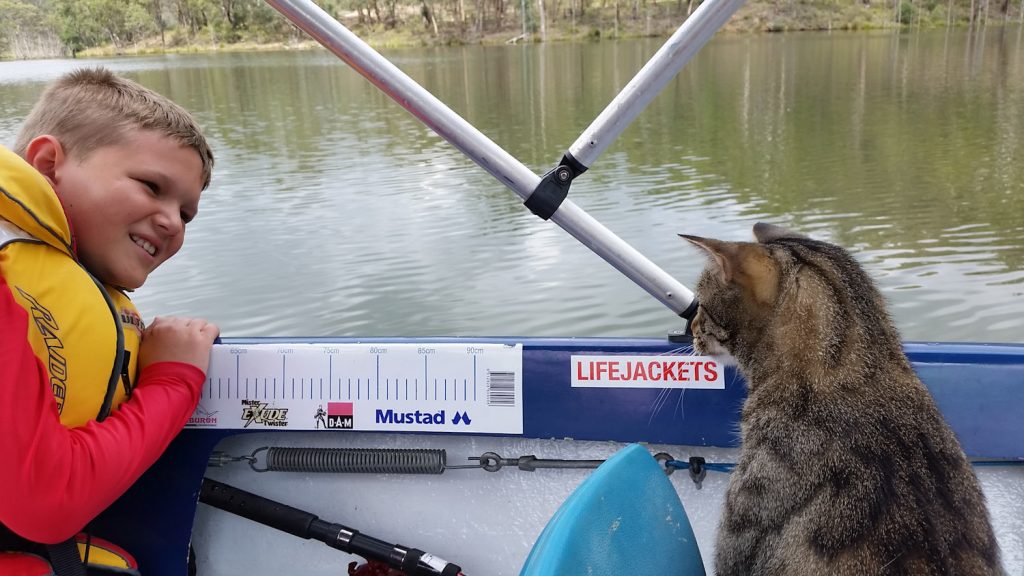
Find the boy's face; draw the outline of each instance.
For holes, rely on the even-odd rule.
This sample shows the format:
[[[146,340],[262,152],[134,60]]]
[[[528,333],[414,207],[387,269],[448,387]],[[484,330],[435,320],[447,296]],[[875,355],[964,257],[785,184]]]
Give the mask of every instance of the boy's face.
[[[66,156],[56,168],[52,182],[71,223],[80,262],[94,275],[105,283],[128,289],[141,287],[150,273],[179,250],[183,243],[186,223],[196,215],[202,186],[202,163],[197,152],[153,131],[136,131],[120,144],[98,148],[85,158]]]

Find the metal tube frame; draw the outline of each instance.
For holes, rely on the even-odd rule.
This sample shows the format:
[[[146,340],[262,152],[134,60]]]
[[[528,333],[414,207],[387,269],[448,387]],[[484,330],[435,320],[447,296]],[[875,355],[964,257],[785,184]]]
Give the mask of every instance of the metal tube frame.
[[[448,142],[525,200],[539,187],[541,178],[478,130],[310,0],[267,0],[268,4],[346,63]],[[594,161],[742,4],[744,0],[705,0],[567,151],[585,168]],[[550,219],[678,315],[690,319],[695,312],[696,302],[693,292],[668,274],[567,198],[558,207]]]
[[[619,93],[570,147],[569,152],[583,167],[588,167],[635,118],[696,53],[735,12],[746,0],[706,0],[684,22],[628,84]]]

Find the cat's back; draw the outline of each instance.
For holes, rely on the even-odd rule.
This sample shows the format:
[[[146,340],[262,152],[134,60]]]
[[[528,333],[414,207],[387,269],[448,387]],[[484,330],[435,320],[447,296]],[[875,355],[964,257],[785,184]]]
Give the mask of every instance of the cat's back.
[[[768,396],[763,385],[744,407],[742,453],[730,485],[719,533],[718,563],[723,567],[719,574],[775,574],[984,575],[1001,574],[998,549],[979,484],[956,438],[920,381],[896,369],[888,375],[884,370],[873,375],[889,381],[841,386],[826,392],[807,386],[778,385],[790,393]]]
[[[841,247],[776,230],[754,228],[760,244],[699,243],[716,256],[703,277],[699,297],[707,315],[694,330],[695,340],[716,340],[738,359],[750,391],[741,414],[742,451],[729,485],[716,548],[716,568],[720,574],[837,574],[922,575],[1001,574],[998,549],[979,483],[963,450],[903,352],[901,340],[886,311],[884,299],[857,261]]]

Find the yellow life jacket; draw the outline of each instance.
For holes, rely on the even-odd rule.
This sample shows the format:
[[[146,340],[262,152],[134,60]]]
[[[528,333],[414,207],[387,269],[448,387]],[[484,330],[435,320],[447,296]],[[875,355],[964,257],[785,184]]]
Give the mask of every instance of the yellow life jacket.
[[[23,159],[0,146],[0,271],[16,301],[28,312],[29,324],[27,337],[36,355],[47,368],[51,387],[59,409],[61,422],[68,427],[80,426],[93,419],[101,420],[130,395],[135,382],[138,352],[143,326],[138,310],[121,290],[103,284],[89,274],[76,260],[70,227],[58,198],[46,179]]]

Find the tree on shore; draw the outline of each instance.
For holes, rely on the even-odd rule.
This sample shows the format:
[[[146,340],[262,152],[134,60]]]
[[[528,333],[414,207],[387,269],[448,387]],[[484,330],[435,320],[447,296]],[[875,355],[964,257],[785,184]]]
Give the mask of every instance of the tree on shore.
[[[132,49],[158,50],[198,45],[215,47],[241,42],[263,43],[292,42],[305,37],[261,0],[0,0],[0,56],[27,58],[74,55],[83,50],[104,46],[119,54]],[[544,40],[561,37],[593,38],[628,35],[664,35],[670,33],[700,4],[699,0],[317,0],[318,5],[363,36],[392,31],[404,34],[411,43],[476,43],[487,39],[520,40]],[[987,24],[997,11],[1005,23],[1024,12],[1024,0],[1018,8],[1009,0],[999,0],[990,8],[990,0],[825,0],[749,0],[729,25],[748,30],[850,29],[901,26]]]
[[[0,0],[0,54],[9,53],[18,58],[28,58],[43,57],[62,53],[63,45],[55,32],[53,19],[36,3],[23,0]]]

